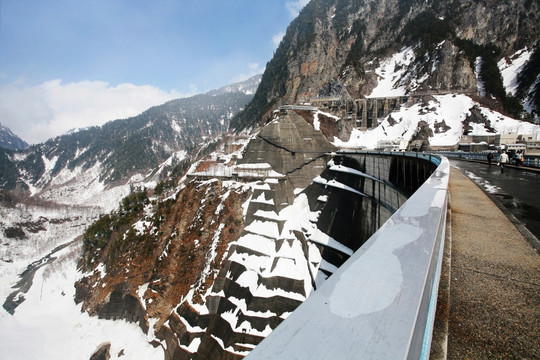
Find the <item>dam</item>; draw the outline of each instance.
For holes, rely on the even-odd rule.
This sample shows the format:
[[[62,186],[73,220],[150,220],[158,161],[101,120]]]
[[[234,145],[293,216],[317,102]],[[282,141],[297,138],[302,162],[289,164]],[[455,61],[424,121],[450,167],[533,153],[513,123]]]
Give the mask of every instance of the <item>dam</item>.
[[[345,258],[325,249],[322,256],[340,266],[322,285],[248,355],[247,359],[287,359],[299,357],[325,359],[344,358],[372,359],[387,358],[428,359],[430,350],[444,242],[449,167],[448,160],[414,153],[404,154],[365,153],[361,154],[339,154],[333,159],[342,158],[343,163],[371,164],[361,171],[338,169],[333,164],[328,170],[329,174],[338,171],[337,177],[350,185],[364,183],[363,202],[332,189],[328,199],[329,211],[322,217],[324,223],[328,222],[328,231],[356,251],[349,257]],[[425,177],[424,182],[418,184],[412,180],[415,173]],[[412,195],[406,196],[416,185],[420,185]]]
[[[268,359],[313,358],[421,358],[429,348],[445,221],[448,162],[440,157],[419,153],[385,153],[340,151],[292,109],[287,114],[268,124],[249,142],[233,170],[223,175],[222,179],[256,184],[245,208],[245,226],[239,239],[230,245],[228,255],[216,277],[204,312],[184,302],[169,317],[171,331],[163,335],[167,342],[167,352],[171,358],[191,358],[188,345],[194,341],[200,342],[201,356],[212,357]],[[293,208],[299,212],[309,210],[309,215],[299,228],[289,231],[287,219],[297,215],[287,211]],[[213,174],[195,173],[192,178],[208,181]],[[231,314],[237,314],[232,326],[227,320]],[[298,199],[305,202],[297,209]],[[248,286],[247,277],[255,281]]]
[[[425,359],[429,358],[445,235],[449,165],[447,159],[415,153],[337,153],[321,176],[310,188],[313,196],[323,194],[325,201],[318,226],[325,232],[355,251],[350,257],[329,248],[322,249],[323,258],[337,267],[336,271],[279,326],[248,355],[247,359],[288,359],[301,357],[323,359],[346,358],[370,359],[389,358]]]
[[[273,138],[272,142],[262,140],[248,148],[245,162],[253,161],[250,154],[265,153],[275,169],[293,176],[292,181],[285,181],[275,193],[284,194],[296,187],[304,187],[312,209],[321,212],[316,227],[352,251],[352,255],[334,246],[319,245],[326,269],[322,265],[320,270],[330,276],[298,308],[248,355],[249,359],[332,358],[428,358],[445,229],[449,165],[446,159],[422,153],[387,153],[330,151],[320,144],[303,153],[293,139],[285,135],[284,128],[292,135],[292,130],[300,132],[293,138],[318,140],[315,134],[303,134],[303,122],[291,111],[289,115],[272,129],[265,129],[264,137]],[[313,170],[317,165],[301,167],[296,164],[297,171],[287,172],[282,165],[294,158],[307,164],[315,157],[323,164],[323,171],[314,177]],[[296,148],[294,155],[286,150],[275,147],[275,142]],[[313,149],[325,149],[326,157],[313,153]]]

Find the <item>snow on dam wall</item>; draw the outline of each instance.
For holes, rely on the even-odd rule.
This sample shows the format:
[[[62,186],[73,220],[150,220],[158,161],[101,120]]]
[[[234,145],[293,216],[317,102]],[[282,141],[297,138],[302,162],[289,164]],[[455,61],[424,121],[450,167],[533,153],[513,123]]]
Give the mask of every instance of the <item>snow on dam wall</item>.
[[[445,234],[449,167],[448,159],[416,153],[385,154],[363,153],[338,153],[325,171],[313,181],[321,187],[307,191],[321,192],[317,198],[323,205],[320,219],[326,220],[327,231],[339,238],[346,234],[345,244],[356,251],[281,324],[250,353],[248,359],[279,359],[302,358],[333,359],[337,358],[380,359],[421,359],[429,357],[429,352]],[[371,236],[368,229],[376,228],[382,224]],[[327,254],[329,260],[340,261],[331,255]],[[364,199],[360,203],[355,198]],[[362,239],[364,233],[368,238]]]

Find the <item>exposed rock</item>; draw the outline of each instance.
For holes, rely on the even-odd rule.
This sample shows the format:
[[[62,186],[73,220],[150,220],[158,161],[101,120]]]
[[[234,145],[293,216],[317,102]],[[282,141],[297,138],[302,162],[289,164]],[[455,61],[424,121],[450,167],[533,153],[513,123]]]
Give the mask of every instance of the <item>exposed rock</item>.
[[[124,319],[128,321],[137,323],[145,333],[148,332],[148,324],[146,320],[146,313],[138,298],[130,294],[129,283],[121,283],[117,285],[109,296],[108,302],[99,310],[98,315],[99,318],[112,319],[112,320],[119,319]]]
[[[242,113],[233,120],[231,125],[235,128],[240,128],[260,122],[261,115],[280,105],[305,102],[317,96],[337,96],[347,99],[359,99],[369,95],[378,82],[378,76],[374,71],[384,59],[407,47],[415,47],[416,57],[407,70],[403,79],[395,79],[409,91],[434,92],[475,92],[477,88],[474,65],[474,59],[469,58],[463,41],[479,46],[492,46],[500,51],[499,58],[511,55],[525,47],[532,49],[540,37],[539,21],[540,5],[538,1],[511,0],[502,2],[497,0],[475,1],[462,0],[444,1],[414,1],[392,0],[381,1],[337,0],[312,0],[304,8],[299,15],[291,24],[272,60],[268,63],[259,88],[253,100]]]
[[[98,268],[98,262],[87,270],[88,275],[80,279],[76,284],[76,302],[83,302],[83,310],[91,314],[107,318],[121,318],[139,323],[144,332],[148,329],[147,321],[150,317],[158,319],[156,330],[160,328],[176,305],[186,296],[194,284],[199,283],[199,288],[193,296],[197,297],[211,285],[229,242],[237,238],[243,226],[242,204],[250,193],[241,187],[229,188],[218,182],[208,182],[204,183],[192,182],[179,193],[177,198],[159,204],[155,218],[158,222],[159,232],[154,234],[151,228],[147,228],[143,234],[131,239],[137,246],[129,247],[120,245],[125,234],[114,234],[99,259],[109,262],[105,275]],[[211,251],[216,251],[211,264],[207,263]],[[205,274],[206,265],[211,265],[210,272]]]
[[[451,127],[446,124],[445,120],[442,121],[438,123],[436,121],[434,124],[434,133],[444,133],[451,129]]]
[[[410,143],[415,143],[415,151],[424,151],[429,149],[429,138],[433,136],[433,129],[430,128],[428,123],[424,121],[419,121],[418,126],[414,134],[411,138]]]
[[[332,142],[338,139],[342,141],[347,142],[350,138],[352,130],[352,124],[349,122],[341,119],[333,118],[327,116],[321,113],[317,114],[319,130],[325,136],[327,140]],[[308,123],[314,126],[314,115],[312,111],[296,110],[295,112],[299,115],[303,117]]]
[[[476,106],[469,109],[470,113],[463,122],[463,135],[467,135],[472,129],[471,123],[484,125],[488,132],[495,133],[495,129],[491,126],[490,121],[484,116],[479,108]]]
[[[110,353],[111,344],[110,343],[101,344],[98,348],[90,358],[90,360],[109,360],[111,356]]]
[[[471,67],[469,61],[465,58],[464,53],[449,41],[444,41],[427,59],[424,63],[420,63],[417,65],[420,70],[418,72],[418,79],[427,75],[427,79],[415,90],[419,92],[436,90],[438,92],[442,93],[454,91],[470,93],[475,93],[477,89],[476,78],[474,71]]]

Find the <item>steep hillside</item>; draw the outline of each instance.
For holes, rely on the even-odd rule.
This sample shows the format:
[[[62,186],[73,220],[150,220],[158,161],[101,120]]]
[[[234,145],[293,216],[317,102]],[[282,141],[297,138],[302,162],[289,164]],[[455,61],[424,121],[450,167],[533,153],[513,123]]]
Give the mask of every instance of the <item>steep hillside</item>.
[[[27,148],[28,144],[16,135],[8,128],[4,126],[0,123],[0,148],[8,149],[13,150],[23,150]]]
[[[272,60],[268,63],[259,88],[247,109],[232,120],[231,127],[239,129],[257,124],[277,105],[305,102],[315,97],[337,96],[343,98],[360,98],[371,95],[372,91],[385,76],[374,71],[386,58],[406,47],[414,48],[413,60],[405,71],[407,76],[397,80],[406,87],[406,93],[419,92],[442,92],[475,93],[482,84],[486,95],[498,98],[507,110],[517,116],[523,103],[535,97],[529,92],[537,83],[538,67],[530,66],[519,79],[521,91],[516,100],[506,94],[497,64],[500,59],[509,58],[526,47],[531,53],[538,42],[540,31],[537,26],[540,10],[538,1],[455,0],[451,1],[395,0],[384,1],[364,0],[311,0],[289,27]],[[532,108],[537,109],[539,104],[532,100]],[[445,40],[444,46],[438,46]]]

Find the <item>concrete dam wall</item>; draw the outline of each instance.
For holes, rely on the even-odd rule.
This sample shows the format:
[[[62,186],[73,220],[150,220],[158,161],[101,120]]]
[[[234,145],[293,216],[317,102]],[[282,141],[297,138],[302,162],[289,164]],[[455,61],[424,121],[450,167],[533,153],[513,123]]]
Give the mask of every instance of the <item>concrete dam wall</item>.
[[[354,253],[305,301],[249,354],[248,359],[289,359],[293,358],[344,359],[428,359],[429,355],[445,237],[449,166],[447,159],[423,154],[338,154],[319,178],[314,181],[319,187],[312,186],[313,195],[327,192],[324,213],[320,218],[320,226],[327,226],[329,232],[355,249]],[[326,249],[323,256],[335,261],[335,254]],[[368,229],[375,230],[379,224],[383,224],[370,237]]]
[[[338,153],[333,157],[328,166],[306,191],[312,209],[321,211],[317,226],[320,230],[355,252],[380,228],[431,175],[436,168],[435,164],[426,159],[389,154],[357,153]],[[348,255],[329,247],[325,247],[322,251],[324,259],[339,268],[348,259]]]

